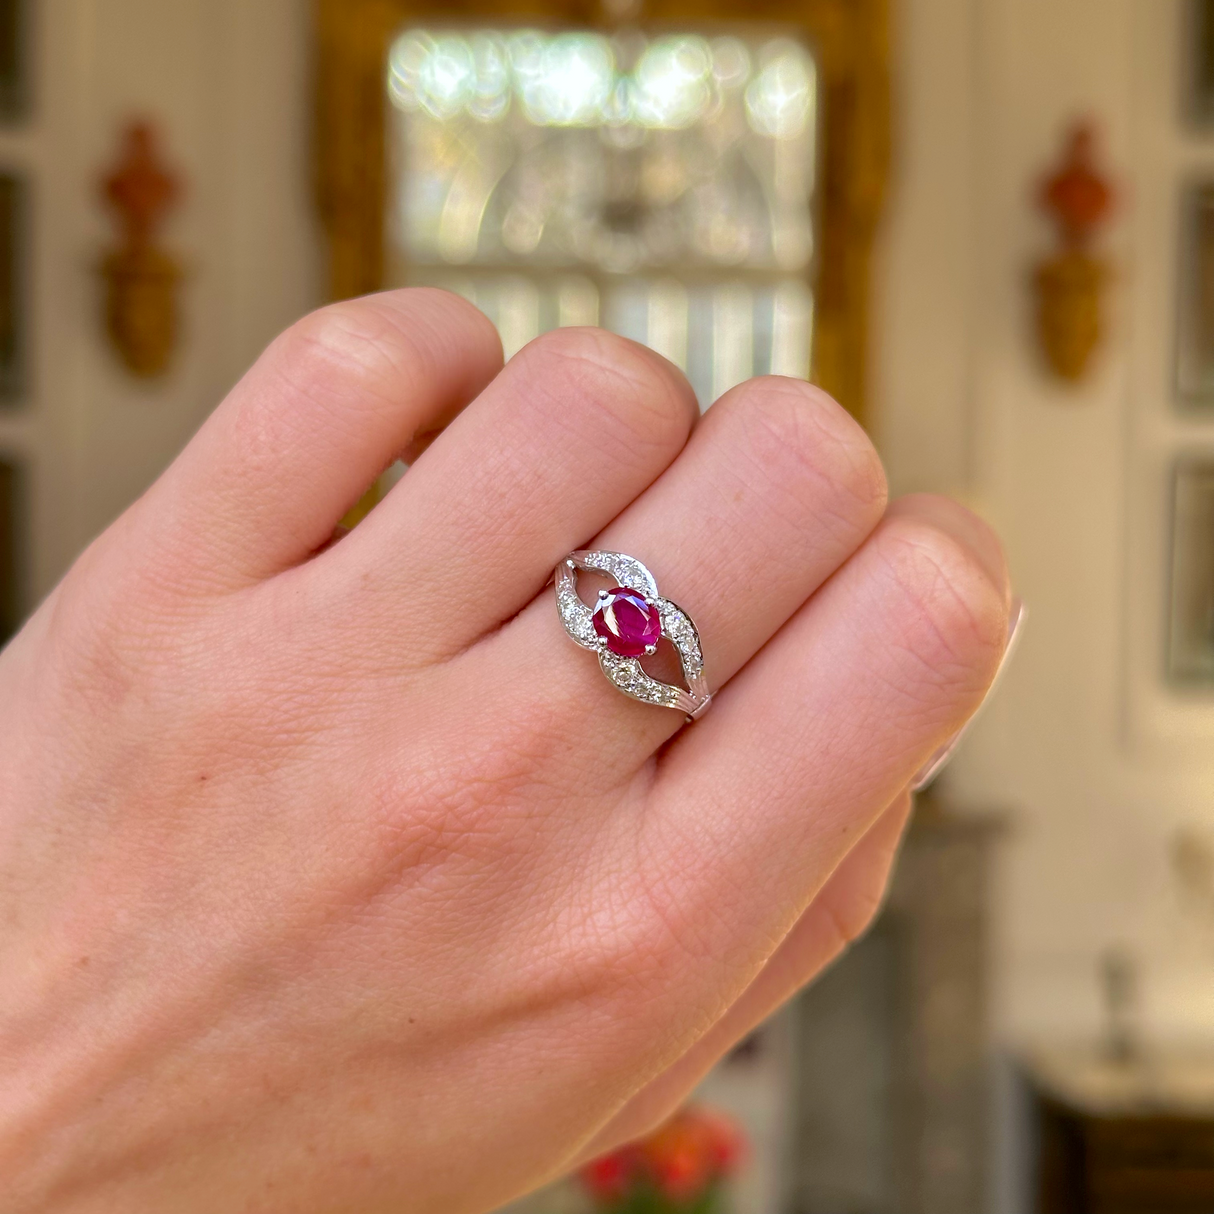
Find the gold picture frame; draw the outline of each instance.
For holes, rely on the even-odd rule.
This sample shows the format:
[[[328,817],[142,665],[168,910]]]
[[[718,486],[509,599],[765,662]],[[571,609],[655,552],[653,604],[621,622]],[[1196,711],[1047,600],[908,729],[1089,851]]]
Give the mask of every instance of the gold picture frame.
[[[813,286],[815,295],[813,379],[864,421],[871,251],[887,183],[890,139],[889,0],[651,0],[629,17],[643,26],[768,22],[797,29],[815,49],[820,74],[823,117],[819,249]],[[380,289],[383,279],[383,236],[387,173],[385,135],[385,62],[391,38],[410,23],[531,22],[552,26],[591,28],[609,26],[602,4],[582,0],[316,0],[316,189],[329,244],[329,294],[336,300]]]

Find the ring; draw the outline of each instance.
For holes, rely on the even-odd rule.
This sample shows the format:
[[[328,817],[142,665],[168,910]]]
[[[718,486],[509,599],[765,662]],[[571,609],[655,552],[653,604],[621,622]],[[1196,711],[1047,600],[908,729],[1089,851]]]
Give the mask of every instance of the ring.
[[[558,611],[565,630],[577,645],[596,652],[604,674],[620,691],[637,700],[682,711],[693,721],[704,713],[712,702],[704,677],[700,636],[689,615],[673,602],[659,596],[655,578],[641,562],[624,554],[601,551],[573,551],[555,568],[555,588]],[[679,653],[687,690],[655,679],[642,669],[640,658],[654,653],[662,636],[669,639]],[[582,601],[577,592],[578,570],[599,572],[614,579],[616,586],[600,592],[593,608]]]

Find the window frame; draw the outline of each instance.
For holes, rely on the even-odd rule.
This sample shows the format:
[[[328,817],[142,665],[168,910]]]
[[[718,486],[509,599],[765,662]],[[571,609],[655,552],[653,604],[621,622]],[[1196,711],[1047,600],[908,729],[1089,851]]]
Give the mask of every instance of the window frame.
[[[814,293],[813,378],[863,422],[865,417],[872,245],[887,186],[889,154],[889,0],[650,0],[634,22],[648,29],[758,23],[777,24],[803,37],[813,48],[818,63],[822,112],[818,255],[811,287]],[[610,28],[599,5],[582,0],[316,0],[316,190],[329,242],[328,287],[333,300],[380,290],[384,272],[384,211],[388,181],[384,73],[389,44],[405,25],[533,23],[547,27]]]

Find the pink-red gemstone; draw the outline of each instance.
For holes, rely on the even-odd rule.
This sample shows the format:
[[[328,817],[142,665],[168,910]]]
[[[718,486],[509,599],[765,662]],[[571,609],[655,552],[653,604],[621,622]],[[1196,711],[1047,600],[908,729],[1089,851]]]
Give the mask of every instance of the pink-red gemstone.
[[[643,655],[647,649],[657,644],[661,635],[661,620],[657,606],[648,604],[641,594],[624,587],[615,587],[599,597],[592,621],[596,634],[605,639],[608,650],[620,656],[635,657]]]

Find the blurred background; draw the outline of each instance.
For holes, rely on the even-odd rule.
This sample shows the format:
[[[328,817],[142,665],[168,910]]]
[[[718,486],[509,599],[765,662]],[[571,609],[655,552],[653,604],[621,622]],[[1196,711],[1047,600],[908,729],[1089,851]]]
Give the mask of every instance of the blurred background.
[[[650,1149],[529,1199],[520,1211],[728,1209],[740,1214],[938,1214],[1214,1211],[1214,4],[1198,0],[626,0],[0,0],[0,636],[9,634],[91,538],[148,485],[274,333],[324,300],[401,283],[438,283],[469,296],[497,322],[508,352],[556,324],[600,323],[648,343],[686,368],[703,405],[751,373],[807,375],[833,392],[873,433],[896,491],[938,490],[959,496],[999,528],[1030,614],[1016,661],[945,776],[921,799],[890,900],[876,927],[793,1006],[745,1042],[704,1085],[718,1137],[689,1122]]]

